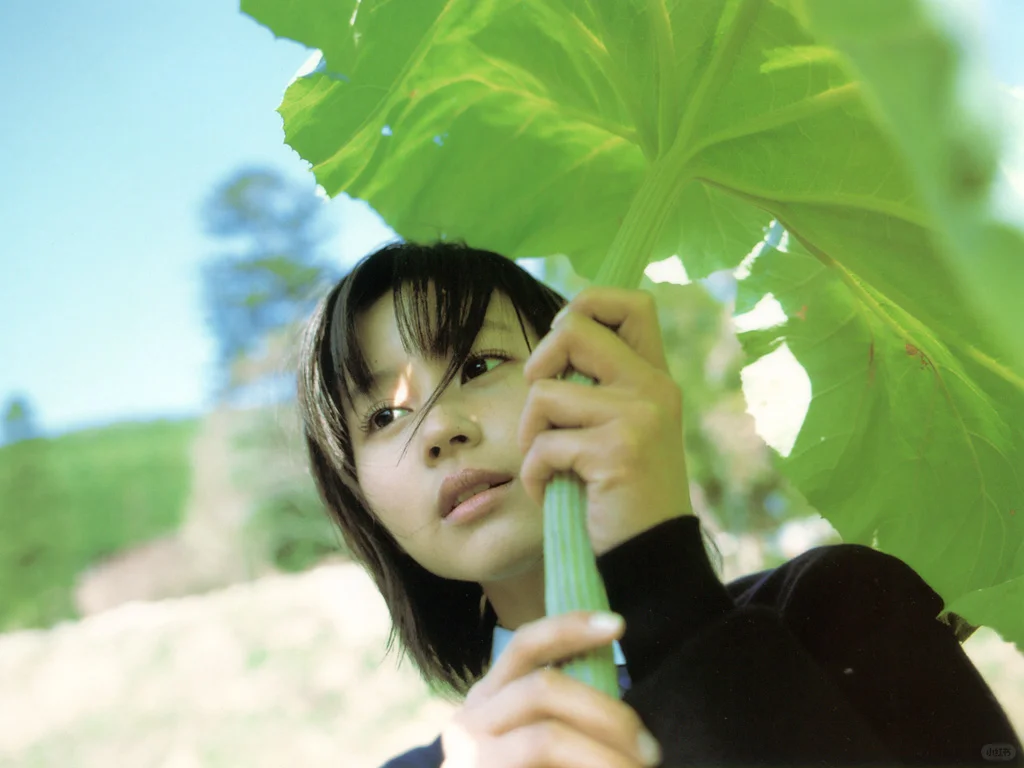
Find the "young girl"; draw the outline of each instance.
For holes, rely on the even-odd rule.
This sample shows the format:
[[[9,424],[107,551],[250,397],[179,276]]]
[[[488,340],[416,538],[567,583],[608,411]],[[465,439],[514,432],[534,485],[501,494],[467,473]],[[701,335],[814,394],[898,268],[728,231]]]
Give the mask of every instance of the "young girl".
[[[679,388],[669,375],[653,300],[646,291],[588,287],[569,303],[506,257],[458,244],[392,244],[363,259],[318,305],[304,339],[299,376],[299,400],[314,480],[354,559],[366,567],[389,606],[395,635],[429,685],[462,706],[436,741],[392,759],[385,768],[632,768],[655,765],[812,765],[1022,763],[1019,739],[949,625],[938,620],[943,600],[902,561],[864,546],[845,544],[814,549],[779,567],[722,585],[709,559],[703,531],[689,504]],[[588,530],[614,615],[544,615],[543,489],[554,472],[572,469],[586,483]],[[624,698],[611,698],[557,671],[559,663],[612,642]],[[568,365],[598,381],[593,387],[557,379]]]

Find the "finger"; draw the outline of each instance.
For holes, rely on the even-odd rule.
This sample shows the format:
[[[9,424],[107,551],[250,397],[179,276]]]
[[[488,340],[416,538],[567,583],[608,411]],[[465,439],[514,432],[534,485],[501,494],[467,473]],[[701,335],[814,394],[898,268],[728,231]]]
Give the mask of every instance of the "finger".
[[[554,669],[546,669],[537,671],[508,685],[500,691],[484,706],[475,711],[465,722],[475,732],[499,736],[547,720],[556,720],[583,734],[612,748],[639,756],[636,751],[639,736],[644,726],[638,715],[628,704]]]
[[[588,611],[574,611],[565,614],[547,617],[525,624],[516,631],[508,646],[482,680],[475,685],[470,694],[475,700],[487,700],[513,681],[546,666],[608,645],[624,633],[624,625],[612,628],[591,625],[591,618],[600,612]]]
[[[523,369],[524,377],[528,383],[562,374],[569,365],[606,386],[638,386],[653,372],[668,376],[669,371],[660,337],[655,354],[646,356],[634,349],[613,331],[580,314],[571,313],[552,332],[544,336],[530,355]]]
[[[643,466],[640,460],[645,454],[643,432],[630,429],[620,420],[589,429],[562,429],[545,431],[536,436],[523,458],[519,477],[528,496],[539,506],[543,506],[546,487],[556,472],[575,472],[590,487],[607,490],[625,485],[629,480],[642,474]]]
[[[524,377],[528,383],[560,375],[571,362],[575,369],[605,383],[616,378],[615,372],[629,366],[634,368],[647,364],[644,360],[618,337],[614,331],[596,323],[582,315],[571,314],[542,338],[530,355],[523,369]]]
[[[611,330],[630,348],[655,368],[668,372],[668,368],[657,311],[657,305],[652,294],[642,289],[627,289],[609,286],[590,286],[582,291],[566,305],[566,319],[555,324],[556,328],[571,322],[573,314],[582,315]]]
[[[643,402],[637,393],[620,389],[612,389],[556,379],[541,379],[531,386],[520,419],[517,435],[520,452],[526,454],[539,433],[555,428],[591,428],[598,427],[614,419],[631,419],[631,415],[638,417],[644,415],[636,412],[638,404]]]
[[[556,720],[532,724],[506,734],[495,741],[493,746],[503,765],[528,766],[532,768],[590,768],[597,766],[612,768],[637,768],[645,764],[633,746],[615,746]],[[489,766],[499,764],[488,760],[481,763]]]

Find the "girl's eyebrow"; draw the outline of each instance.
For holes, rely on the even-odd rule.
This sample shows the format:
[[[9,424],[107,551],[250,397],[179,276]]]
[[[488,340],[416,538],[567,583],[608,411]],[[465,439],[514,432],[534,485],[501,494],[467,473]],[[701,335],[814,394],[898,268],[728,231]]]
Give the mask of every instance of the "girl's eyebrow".
[[[366,393],[359,393],[359,399],[369,398],[391,385],[399,375],[399,371],[393,367],[370,372],[370,386]],[[509,332],[513,331],[512,327],[502,320],[492,319],[484,319],[480,330],[495,330]],[[408,367],[407,362],[402,368]]]

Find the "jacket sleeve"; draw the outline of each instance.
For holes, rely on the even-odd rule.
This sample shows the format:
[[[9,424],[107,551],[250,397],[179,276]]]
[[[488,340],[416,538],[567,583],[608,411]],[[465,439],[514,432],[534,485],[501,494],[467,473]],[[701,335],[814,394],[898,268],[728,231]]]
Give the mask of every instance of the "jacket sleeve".
[[[1020,765],[1019,744],[1003,712],[947,628],[935,620],[936,597],[913,571],[896,559],[857,545],[818,548],[814,555],[776,569],[760,592],[760,601],[737,605],[712,569],[701,541],[698,518],[686,515],[650,529],[597,558],[612,609],[624,614],[628,628],[620,641],[633,686],[624,698],[661,742],[666,765],[753,765],[988,764],[981,753],[987,743],[1010,743],[1018,749],[1016,761],[1002,764]]]
[[[764,591],[777,605],[788,628],[842,690],[894,753],[907,763],[934,765],[947,763],[982,764],[994,761],[1022,765],[1021,742],[993,693],[962,648],[953,630],[936,618],[944,606],[943,600],[915,571],[898,558],[861,545],[845,544],[814,549],[794,561],[787,577],[767,580]],[[1010,747],[1017,758],[1011,762],[996,756],[991,747]]]

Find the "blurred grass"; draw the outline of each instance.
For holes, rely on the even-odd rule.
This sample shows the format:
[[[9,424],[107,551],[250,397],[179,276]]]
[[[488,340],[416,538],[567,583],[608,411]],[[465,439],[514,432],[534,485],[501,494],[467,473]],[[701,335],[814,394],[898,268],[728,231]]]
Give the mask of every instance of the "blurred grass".
[[[347,556],[348,550],[338,531],[331,523],[314,488],[309,483],[288,488],[258,502],[255,512],[245,530],[245,534],[260,542],[261,551],[277,569],[290,573],[299,573],[314,567],[328,557]]]
[[[0,631],[48,627],[59,621],[76,617],[72,593],[76,575],[92,564],[119,551],[176,530],[183,518],[190,488],[190,448],[200,423],[199,419],[125,423],[48,438],[36,438],[0,447]]]

